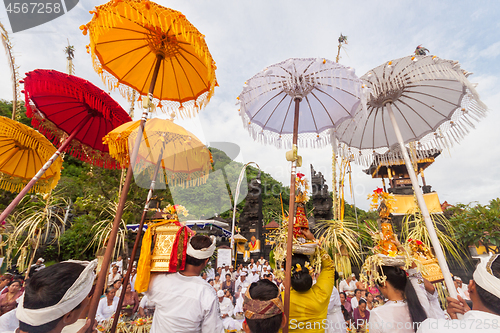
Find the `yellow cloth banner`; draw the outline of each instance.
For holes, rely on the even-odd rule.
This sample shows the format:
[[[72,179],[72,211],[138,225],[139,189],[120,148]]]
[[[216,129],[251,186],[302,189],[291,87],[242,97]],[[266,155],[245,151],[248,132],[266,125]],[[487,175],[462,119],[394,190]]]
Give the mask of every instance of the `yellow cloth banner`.
[[[409,214],[413,212],[417,209],[417,204],[414,195],[394,195],[395,201],[394,205],[396,208],[392,215],[404,215]],[[423,195],[426,204],[430,214],[442,213],[441,205],[439,199],[438,194],[435,192],[429,193]]]
[[[152,240],[155,228],[161,225],[172,222],[166,219],[165,221],[154,224],[149,224],[147,229],[144,235],[142,240],[141,251],[137,269],[137,274],[135,283],[134,287],[137,293],[145,292],[148,290],[150,278],[151,270],[151,248]]]

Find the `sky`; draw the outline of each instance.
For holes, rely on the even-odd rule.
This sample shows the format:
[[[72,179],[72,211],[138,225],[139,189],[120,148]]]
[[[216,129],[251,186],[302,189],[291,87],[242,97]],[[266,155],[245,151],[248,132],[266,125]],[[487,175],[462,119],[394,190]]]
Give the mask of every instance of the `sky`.
[[[285,151],[254,141],[243,127],[236,102],[245,81],[269,65],[294,57],[335,59],[337,52],[337,39],[341,32],[348,37],[348,44],[342,52],[340,63],[354,68],[358,76],[390,60],[410,55],[420,43],[440,58],[458,60],[462,68],[474,74],[468,80],[478,84],[477,90],[489,110],[488,115],[457,145],[441,154],[425,174],[426,180],[439,195],[441,202],[446,201],[451,204],[477,202],[484,204],[500,195],[500,116],[499,112],[500,98],[500,22],[496,16],[500,11],[500,4],[496,1],[348,1],[256,0],[250,1],[230,0],[158,0],[159,4],[182,12],[193,25],[206,36],[206,42],[217,65],[216,75],[219,84],[211,101],[195,118],[177,121],[205,142],[233,142],[241,148],[237,161],[256,162],[262,169],[284,184],[289,185],[290,164],[285,159]],[[83,36],[78,27],[91,19],[89,11],[103,2],[93,0],[82,0],[72,11],[52,21],[25,31],[10,34],[14,47],[14,56],[22,74],[40,68],[66,71],[66,60],[63,51],[68,42],[75,47],[75,74],[105,89],[100,77],[93,70],[90,55],[86,53],[85,46],[89,43],[88,36]],[[372,179],[362,171],[366,167],[353,165],[352,174],[354,199],[346,192],[347,201],[365,209],[369,207],[367,195],[382,184],[380,180]],[[325,176],[327,183],[331,185],[331,147],[320,149],[300,149],[299,153],[303,158],[302,172],[310,178],[310,163]],[[12,100],[12,85],[6,56],[0,51],[0,99]],[[11,32],[5,8],[0,5],[0,21]],[[112,95],[127,111],[130,105],[116,92]],[[159,113],[158,117],[168,118]]]

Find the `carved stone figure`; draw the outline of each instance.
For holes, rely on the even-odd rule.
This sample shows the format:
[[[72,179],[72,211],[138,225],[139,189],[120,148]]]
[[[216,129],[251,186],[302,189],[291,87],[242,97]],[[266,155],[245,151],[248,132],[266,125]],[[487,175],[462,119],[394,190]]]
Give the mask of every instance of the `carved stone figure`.
[[[333,219],[333,214],[332,210],[333,204],[333,200],[330,194],[324,177],[321,172],[316,172],[311,163],[311,179],[312,199],[314,220],[329,220]],[[311,219],[309,222],[311,223]]]

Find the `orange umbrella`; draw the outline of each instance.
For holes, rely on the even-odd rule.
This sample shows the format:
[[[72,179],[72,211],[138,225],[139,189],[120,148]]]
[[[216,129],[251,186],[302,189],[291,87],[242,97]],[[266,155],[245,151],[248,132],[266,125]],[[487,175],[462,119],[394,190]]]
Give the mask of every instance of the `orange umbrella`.
[[[30,180],[36,176],[38,172],[56,151],[56,148],[41,134],[37,131],[23,124],[5,117],[0,117],[0,188],[12,192],[18,192],[22,190]],[[60,178],[60,173],[62,165],[62,159],[57,159],[45,172],[40,175],[38,180],[29,192],[38,193],[46,193],[51,191],[57,184]]]
[[[186,18],[182,13],[159,5],[150,1],[134,0],[114,0],[95,8],[92,20],[86,25],[80,26],[85,35],[88,30],[90,37],[90,44],[88,48],[91,53],[95,70],[100,74],[103,80],[111,88],[124,88],[131,87],[142,95],[152,93],[158,107],[182,116],[194,114],[199,108],[207,104],[213,94],[216,83],[215,71],[216,67],[205,42],[205,38]],[[158,78],[154,87],[150,90],[157,70]],[[124,95],[129,89],[119,89]]]
[[[147,95],[147,103],[143,99],[144,111],[142,115],[134,148],[130,155],[130,161],[136,161],[146,119],[155,99],[158,101],[157,107],[170,111],[173,119],[176,115],[191,116],[208,103],[216,87],[215,65],[202,34],[179,12],[156,4],[147,0],[113,0],[105,4],[97,7],[91,12],[94,16],[90,22],[80,27],[84,34],[89,33],[90,41],[88,48],[92,55],[94,68],[111,88],[133,87],[142,95]],[[97,283],[96,290],[102,290],[105,282],[105,273],[110,261],[133,172],[133,166],[129,165],[113,226]],[[95,293],[90,306],[89,318],[94,318],[99,299],[99,293]],[[116,319],[111,329],[112,333],[116,328]],[[130,268],[125,278],[127,280],[130,274]],[[123,94],[125,89],[119,89]]]

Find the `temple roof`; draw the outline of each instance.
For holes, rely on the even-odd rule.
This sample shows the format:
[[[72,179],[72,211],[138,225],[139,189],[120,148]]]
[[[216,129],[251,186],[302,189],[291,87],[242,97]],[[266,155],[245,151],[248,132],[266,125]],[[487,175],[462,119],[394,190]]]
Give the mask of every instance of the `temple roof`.
[[[374,153],[373,161],[369,168],[363,171],[367,174],[372,176],[372,178],[389,178],[388,175],[387,167],[391,168],[393,174],[401,174],[408,175],[399,145],[391,147],[390,150],[383,154]],[[412,156],[412,151],[407,148],[410,158],[416,158],[419,172],[424,170],[434,162],[436,157],[440,156],[441,151],[437,149],[423,150],[416,149]]]

